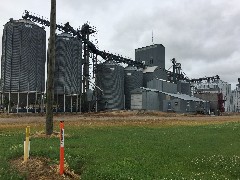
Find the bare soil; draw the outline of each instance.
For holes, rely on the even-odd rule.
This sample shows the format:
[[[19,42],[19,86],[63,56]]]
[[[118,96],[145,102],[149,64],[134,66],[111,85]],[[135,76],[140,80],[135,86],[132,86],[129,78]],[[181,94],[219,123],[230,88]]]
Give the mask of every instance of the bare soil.
[[[72,171],[69,169],[68,165],[65,164],[64,170],[65,170],[63,175],[60,175],[59,173],[59,169],[58,165],[52,165],[50,164],[50,160],[46,158],[34,157],[32,157],[26,162],[23,161],[23,157],[19,157],[21,158],[15,159],[10,162],[13,168],[17,169],[22,175],[26,175],[28,180],[36,180],[34,179],[43,180],[67,180],[80,179],[80,176],[76,174]]]
[[[56,125],[61,121],[65,121],[65,125],[86,126],[116,126],[135,125],[139,126],[144,125],[152,125],[150,126],[159,125],[169,125],[167,126],[176,125],[193,125],[216,124],[230,122],[236,122],[240,121],[240,113],[234,114],[224,114],[221,116],[197,115],[157,112],[132,111],[113,111],[109,112],[89,113],[79,114],[81,113],[71,113],[73,114],[65,113],[59,114],[54,114],[54,122]],[[0,128],[12,128],[23,127],[28,125],[32,126],[45,125],[45,114],[38,114],[30,113],[28,114],[0,114]]]

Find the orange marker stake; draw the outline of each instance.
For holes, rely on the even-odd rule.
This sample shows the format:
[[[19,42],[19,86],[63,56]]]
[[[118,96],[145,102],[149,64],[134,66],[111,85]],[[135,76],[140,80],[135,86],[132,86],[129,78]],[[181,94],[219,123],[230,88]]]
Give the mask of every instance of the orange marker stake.
[[[60,121],[60,175],[63,175],[64,171],[64,121]]]

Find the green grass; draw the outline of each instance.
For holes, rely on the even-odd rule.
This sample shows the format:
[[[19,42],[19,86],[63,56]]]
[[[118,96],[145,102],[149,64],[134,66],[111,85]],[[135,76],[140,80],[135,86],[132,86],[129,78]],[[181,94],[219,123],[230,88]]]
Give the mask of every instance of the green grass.
[[[157,126],[153,127],[149,126],[122,126],[80,127],[68,125],[65,126],[65,133],[71,136],[65,138],[65,157],[67,162],[76,173],[81,174],[81,179],[95,179],[144,179],[142,180],[153,179],[240,179],[240,123],[227,123],[225,124],[198,126],[175,126],[165,127]],[[25,178],[18,175],[18,173],[11,169],[8,163],[9,159],[19,157],[23,155],[23,149],[22,144],[25,130],[20,128],[14,129],[0,129],[0,179],[18,179]],[[31,156],[42,156],[50,158],[53,163],[58,163],[59,151],[59,138],[53,138],[47,139],[43,138],[31,138]],[[33,127],[31,132],[38,131],[41,127]]]

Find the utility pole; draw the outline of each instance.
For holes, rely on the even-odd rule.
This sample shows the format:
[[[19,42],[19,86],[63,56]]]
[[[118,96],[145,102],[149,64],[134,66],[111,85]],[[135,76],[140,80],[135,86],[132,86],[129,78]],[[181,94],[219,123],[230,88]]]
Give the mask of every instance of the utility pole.
[[[55,41],[56,21],[56,0],[51,0],[51,4],[50,23],[50,30],[49,49],[48,55],[47,74],[47,89],[46,93],[47,97],[46,108],[46,135],[51,135],[53,132],[53,107],[54,87],[54,78],[55,58]]]

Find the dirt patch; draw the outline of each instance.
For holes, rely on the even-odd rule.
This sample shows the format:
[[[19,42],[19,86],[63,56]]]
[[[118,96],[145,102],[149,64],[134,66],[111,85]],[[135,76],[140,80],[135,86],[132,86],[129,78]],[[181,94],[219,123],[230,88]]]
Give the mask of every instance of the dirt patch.
[[[35,132],[35,133],[31,135],[31,137],[38,138],[60,138],[60,132],[54,131],[53,132],[51,135],[45,135],[47,134],[43,131],[39,131]],[[65,137],[70,137],[70,135],[65,133],[64,136]]]
[[[136,110],[132,111],[124,110],[115,110],[117,111],[111,110],[113,111],[103,111],[95,113],[96,112],[88,113],[83,114],[84,117],[122,117],[139,116],[154,116],[169,117],[173,117],[180,116],[180,114],[174,113],[170,113],[155,111]]]
[[[12,160],[10,162],[13,168],[17,170],[21,175],[25,175],[27,179],[50,180],[48,179],[61,180],[69,180],[80,179],[80,176],[71,171],[68,165],[66,163],[64,166],[64,175],[61,176],[59,173],[59,166],[55,164],[51,164],[49,159],[45,158],[37,157],[32,157],[26,162],[27,163],[23,162],[23,157],[20,157],[20,158]]]
[[[84,126],[90,127],[93,126],[124,126],[129,125],[140,126],[144,125],[157,126],[161,125],[165,126],[178,125],[194,125],[217,124],[231,122],[240,122],[240,113],[230,114],[225,114],[221,116],[193,115],[194,114],[183,114],[160,112],[152,111],[105,111],[107,112],[89,113],[79,113],[75,114],[63,113],[54,114],[54,127],[59,127],[59,121],[65,121],[66,128],[70,126],[77,126],[75,127]],[[9,114],[7,118],[0,116],[0,128],[22,128],[30,125],[32,129],[36,128],[39,130],[38,126],[44,128],[46,119],[42,114]],[[38,132],[33,136],[40,137],[47,137],[43,131],[42,132]],[[58,132],[54,132],[51,137],[58,137]]]
[[[37,131],[37,132],[31,135],[31,137],[40,138],[60,138],[60,132],[58,132],[54,131],[51,135],[45,135],[47,134],[43,131]]]

